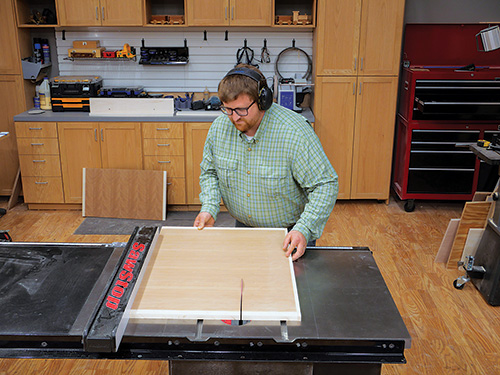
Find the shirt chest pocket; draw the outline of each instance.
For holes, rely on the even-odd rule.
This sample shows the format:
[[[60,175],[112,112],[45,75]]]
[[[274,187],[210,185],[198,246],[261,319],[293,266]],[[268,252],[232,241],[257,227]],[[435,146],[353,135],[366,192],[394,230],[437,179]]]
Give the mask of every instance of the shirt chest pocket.
[[[284,165],[270,166],[263,165],[259,167],[259,175],[262,186],[266,191],[272,195],[279,195],[285,193],[283,190],[286,186],[288,172],[288,168]]]
[[[237,164],[238,166],[237,160],[222,158],[217,158],[216,161],[218,178],[221,185],[228,188],[235,185],[236,174],[237,170]]]

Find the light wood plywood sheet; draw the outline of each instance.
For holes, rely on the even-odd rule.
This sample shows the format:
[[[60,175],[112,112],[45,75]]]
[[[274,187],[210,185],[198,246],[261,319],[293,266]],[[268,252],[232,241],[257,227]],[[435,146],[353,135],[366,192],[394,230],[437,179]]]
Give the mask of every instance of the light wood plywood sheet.
[[[300,321],[301,317],[293,267],[291,257],[286,258],[281,246],[286,235],[286,229],[250,228],[206,228],[202,230],[192,227],[163,227],[156,247],[132,308],[130,318],[153,319],[217,319],[240,320],[240,300],[241,282],[243,278],[243,289],[242,320],[279,320]]]

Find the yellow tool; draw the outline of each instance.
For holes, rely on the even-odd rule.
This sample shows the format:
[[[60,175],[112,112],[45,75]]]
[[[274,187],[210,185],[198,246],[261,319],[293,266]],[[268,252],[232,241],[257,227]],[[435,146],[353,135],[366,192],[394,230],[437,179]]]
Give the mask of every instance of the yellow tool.
[[[126,43],[121,51],[116,51],[116,57],[119,57],[132,58],[136,56],[135,53],[135,48],[131,48],[131,46],[127,43]]]
[[[484,140],[478,140],[477,142],[477,146],[486,148],[490,147],[491,143],[490,141]]]

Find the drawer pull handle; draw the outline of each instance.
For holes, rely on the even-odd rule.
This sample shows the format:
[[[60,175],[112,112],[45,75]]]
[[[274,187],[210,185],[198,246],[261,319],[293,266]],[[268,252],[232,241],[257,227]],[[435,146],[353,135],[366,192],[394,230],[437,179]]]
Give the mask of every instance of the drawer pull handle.
[[[171,161],[158,161],[158,163],[171,163]]]
[[[49,183],[47,182],[35,182],[35,184],[37,184],[44,185]]]
[[[167,185],[172,185],[172,183],[167,183]]]
[[[42,128],[41,127],[37,128],[34,128],[30,127],[29,130],[42,130]]]
[[[33,160],[33,163],[44,163],[47,161],[45,160]]]
[[[160,147],[166,147],[170,146],[170,144],[156,144]]]
[[[42,146],[45,144],[43,143],[31,143],[31,146]]]
[[[166,131],[170,130],[170,128],[158,128],[155,130],[162,131],[162,130]]]

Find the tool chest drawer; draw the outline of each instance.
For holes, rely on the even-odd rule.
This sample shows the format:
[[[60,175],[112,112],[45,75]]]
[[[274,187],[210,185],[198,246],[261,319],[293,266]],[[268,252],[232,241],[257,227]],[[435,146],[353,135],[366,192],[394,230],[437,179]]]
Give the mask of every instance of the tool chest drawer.
[[[143,134],[143,138],[163,139],[164,138],[184,138],[184,123],[142,123]]]
[[[44,122],[16,122],[16,137],[21,138],[29,137],[31,138],[35,137],[42,138],[57,138],[57,128],[56,123]]]
[[[143,145],[144,155],[151,155],[149,156],[158,155],[184,155],[184,139],[143,139]]]
[[[408,180],[407,193],[436,194],[471,194],[473,189],[473,185],[475,173],[475,169],[441,169],[419,168],[409,168],[408,175]]]
[[[35,155],[19,155],[20,164],[23,176],[61,176],[60,160],[58,155],[40,155],[39,157]]]
[[[165,156],[144,156],[144,169],[149,170],[158,170],[167,171],[167,176],[172,177],[185,177],[184,156],[174,155],[167,155]]]
[[[25,197],[29,203],[64,203],[64,199],[62,183],[62,177],[36,177],[22,176],[23,190]]]
[[[18,136],[17,140],[18,148],[18,152],[21,156],[23,154],[36,155],[59,155],[59,147],[57,138],[19,138]]]

